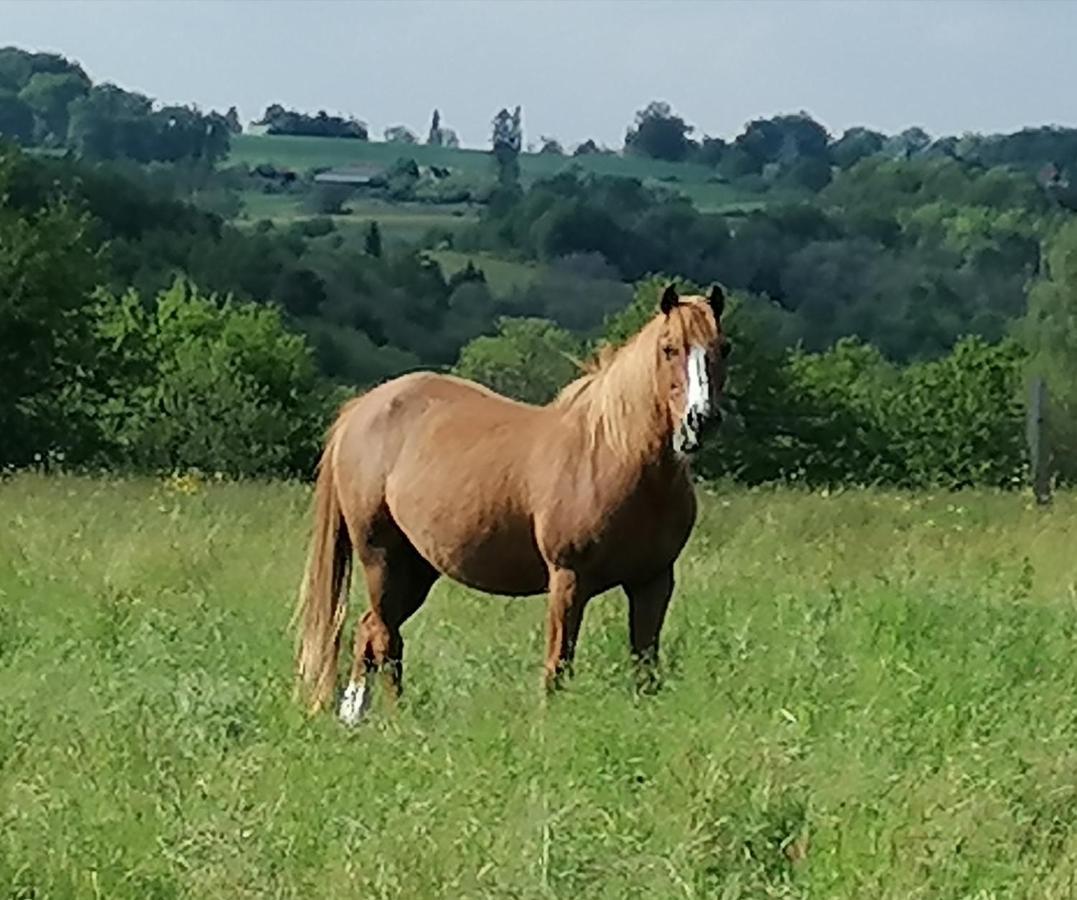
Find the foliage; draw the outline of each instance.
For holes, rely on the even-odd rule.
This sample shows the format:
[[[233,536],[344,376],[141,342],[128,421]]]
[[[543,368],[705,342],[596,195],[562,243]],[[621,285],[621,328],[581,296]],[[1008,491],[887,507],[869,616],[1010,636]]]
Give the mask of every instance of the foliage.
[[[451,290],[437,265],[416,254],[384,248],[381,259],[364,253],[366,236],[361,229],[339,231],[325,218],[280,227],[267,222],[250,229],[236,228],[185,203],[175,201],[151,179],[66,159],[36,158],[10,150],[0,154],[12,173],[2,205],[11,207],[13,218],[32,217],[45,207],[56,190],[89,213],[87,246],[102,253],[102,268],[92,275],[118,295],[133,287],[142,297],[152,297],[169,287],[179,271],[205,291],[252,302],[280,304],[292,326],[311,336],[324,374],[363,386],[417,365],[450,365],[464,342],[490,328],[496,316],[510,311],[492,302],[483,321],[473,318],[482,304],[453,308]],[[74,291],[63,302],[78,296]]]
[[[536,317],[548,319],[579,336],[593,336],[600,329],[606,316],[624,308],[632,297],[632,288],[617,279],[616,273],[600,256],[593,254],[575,254],[554,259],[550,265],[541,267],[527,282],[506,293],[502,304],[513,316]]]
[[[32,143],[34,134],[34,118],[33,111],[27,102],[13,92],[0,89],[0,136],[24,145]]]
[[[760,346],[759,338],[738,322],[731,328],[736,349],[730,376],[736,417],[706,451],[700,469],[713,476],[725,475],[749,482],[798,481],[813,485],[878,484],[954,489],[969,486],[1012,487],[1021,483],[1025,469],[1024,422],[1021,395],[1024,355],[1012,341],[990,345],[978,338],[963,339],[945,357],[900,368],[885,360],[875,348],[847,339],[824,353],[808,354],[798,350],[784,357]]]
[[[431,123],[427,139],[427,144],[434,146],[439,146],[443,144],[442,133],[440,125],[440,114],[439,110],[435,108],[432,115]]]
[[[134,291],[118,297],[105,293],[98,301],[96,329],[102,348],[97,364],[97,377],[79,399],[96,407],[95,421],[101,430],[103,462],[140,471],[172,471],[192,468],[236,476],[297,475],[311,473],[318,450],[318,438],[329,412],[330,394],[317,378],[312,355],[303,338],[286,330],[280,314],[268,307],[199,295],[189,283],[179,280],[147,305]]]
[[[840,138],[830,145],[830,157],[832,162],[841,169],[845,170],[850,168],[862,159],[878,154],[883,148],[886,139],[885,135],[863,127],[853,127],[845,131]]]
[[[653,158],[675,162],[686,160],[693,145],[689,137],[694,128],[674,113],[667,102],[655,101],[636,113],[635,125],[626,132],[624,150]]]
[[[364,241],[364,249],[367,255],[376,258],[381,258],[383,254],[382,239],[380,229],[376,221],[371,221],[366,233]]]
[[[89,79],[80,69],[60,73],[52,72],[38,72],[34,74],[20,92],[19,96],[31,110],[35,119],[35,142],[47,146],[63,146],[67,138],[72,104],[89,93],[92,84]]]
[[[442,125],[440,113],[436,108],[432,116],[431,124],[426,143],[431,146],[451,148],[459,148],[459,138],[454,130]]]
[[[491,147],[499,184],[502,191],[514,191],[518,185],[520,174],[518,159],[522,148],[523,141],[521,117],[521,109],[518,105],[512,113],[502,107],[493,120],[493,128],[491,140]]]
[[[19,177],[14,157],[0,152],[0,369],[4,389],[0,390],[0,466],[25,463],[37,456],[59,448],[83,451],[84,420],[78,411],[68,407],[67,395],[72,384],[95,365],[90,308],[92,293],[102,272],[100,255],[90,239],[88,218],[58,197],[43,197],[41,205],[30,211],[19,209],[10,199]]]
[[[565,152],[563,146],[556,138],[548,136],[542,136],[540,139],[540,148],[538,152],[541,154],[549,154],[559,156],[563,156]]]
[[[384,136],[385,141],[391,143],[397,143],[411,145],[419,143],[417,135],[405,126],[401,125],[396,125],[385,129]]]
[[[497,334],[478,337],[463,347],[454,371],[457,375],[477,381],[505,395],[525,402],[541,404],[550,401],[566,383],[581,374],[579,365],[583,350],[580,342],[567,331],[546,320],[502,318],[497,322]]]
[[[364,123],[353,118],[346,118],[329,114],[322,110],[311,116],[295,110],[287,109],[279,104],[271,104],[266,109],[260,121],[254,124],[265,125],[268,134],[319,136],[324,137],[347,138],[366,141],[369,137],[368,127]]]
[[[137,162],[195,160],[211,165],[227,155],[232,131],[229,118],[214,112],[204,114],[194,107],[173,105],[155,109],[152,99],[107,83],[94,85],[81,67],[55,54],[29,53],[10,46],[0,50],[0,135],[27,145],[69,148],[88,159],[129,159]]]
[[[355,194],[354,188],[349,184],[327,183],[317,183],[312,188],[309,193],[304,199],[304,206],[310,212],[318,216],[339,215],[345,213],[345,205]]]
[[[1021,482],[1025,466],[1023,411],[1021,400],[1024,354],[1011,340],[991,345],[975,337],[962,340],[943,358],[899,368],[885,359],[876,348],[848,338],[822,354],[782,349],[780,314],[757,298],[734,294],[723,322],[733,344],[726,425],[705,448],[696,469],[708,478],[730,477],[746,483],[799,482],[812,485],[885,484],[953,489],[970,486],[1011,487]],[[477,340],[465,348],[462,372],[521,397],[530,365],[541,397],[550,397],[574,376],[573,369],[550,367],[544,360],[560,358],[562,334],[532,321],[528,329]],[[653,276],[638,283],[632,303],[607,319],[602,340],[616,348],[655,316],[661,291],[672,279],[682,293],[700,293],[701,287],[683,279]]]
[[[1026,173],[974,170],[952,159],[901,162],[872,157],[841,171],[813,202],[771,203],[764,209],[726,214],[703,214],[679,197],[635,181],[568,172],[534,182],[515,202],[489,205],[477,230],[477,244],[495,252],[514,252],[546,262],[573,253],[599,254],[627,281],[658,271],[679,272],[700,283],[719,281],[734,289],[770,298],[797,322],[791,331],[810,350],[823,350],[839,338],[855,335],[878,345],[889,358],[901,361],[934,357],[946,352],[962,334],[975,333],[997,341],[1022,311],[1026,284],[1038,268],[1040,242],[1057,220],[1047,196]],[[782,177],[810,182],[816,165],[831,173],[824,158],[805,155],[803,148],[826,149],[813,125],[797,119],[789,134],[758,126],[748,147],[765,158],[791,143],[801,149]],[[735,146],[726,154],[749,152]]]
[[[1060,476],[1071,482],[1077,478],[1077,222],[1068,222],[1055,236],[1048,249],[1044,275],[1030,289],[1027,313],[1018,330],[1029,355],[1029,375],[1042,377],[1048,388],[1047,428],[1054,451],[1054,464]]]

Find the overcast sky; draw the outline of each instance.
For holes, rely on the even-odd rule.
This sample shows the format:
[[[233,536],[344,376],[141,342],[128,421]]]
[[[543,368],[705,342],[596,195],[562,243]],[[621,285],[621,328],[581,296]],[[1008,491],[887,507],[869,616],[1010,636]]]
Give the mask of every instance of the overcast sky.
[[[571,145],[588,137],[618,147],[635,111],[653,99],[666,100],[702,133],[731,137],[751,118],[805,109],[835,133],[856,123],[891,132],[916,124],[934,134],[1005,131],[1042,123],[1077,125],[1077,3],[1070,0],[877,0],[754,2],[675,0],[504,0],[483,2],[227,0],[0,0],[0,43],[59,52],[79,61],[95,80],[107,80],[167,102],[195,102],[207,109],[237,105],[244,123],[258,117],[268,103],[356,115],[378,136],[386,126],[401,123],[425,134],[434,106],[467,146],[487,143],[492,115],[502,106],[523,105],[525,141],[548,133]]]

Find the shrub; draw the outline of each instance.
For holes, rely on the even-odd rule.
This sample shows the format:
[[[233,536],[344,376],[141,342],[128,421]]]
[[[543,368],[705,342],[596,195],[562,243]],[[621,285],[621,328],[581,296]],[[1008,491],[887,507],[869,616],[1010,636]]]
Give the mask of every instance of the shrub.
[[[510,397],[530,403],[545,403],[552,399],[563,386],[582,373],[578,363],[583,353],[581,343],[568,332],[546,320],[533,318],[518,319],[503,318],[498,321],[497,334],[477,337],[462,348],[454,373],[472,379]]]
[[[102,375],[85,388],[84,400],[97,408],[106,462],[140,470],[158,471],[194,468],[239,476],[293,475],[311,472],[323,424],[335,398],[318,379],[306,340],[286,330],[278,312],[269,307],[201,295],[185,281],[179,280],[147,305],[132,291],[118,297],[103,292],[97,306],[97,329],[104,346],[101,361]]]

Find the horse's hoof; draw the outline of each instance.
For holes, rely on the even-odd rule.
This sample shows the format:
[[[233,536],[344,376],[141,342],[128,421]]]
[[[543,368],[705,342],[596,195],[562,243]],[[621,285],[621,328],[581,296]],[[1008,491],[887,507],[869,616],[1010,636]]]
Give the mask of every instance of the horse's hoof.
[[[338,714],[339,719],[345,726],[352,727],[358,725],[365,715],[370,705],[370,694],[364,681],[353,681],[348,684],[341,701]]]

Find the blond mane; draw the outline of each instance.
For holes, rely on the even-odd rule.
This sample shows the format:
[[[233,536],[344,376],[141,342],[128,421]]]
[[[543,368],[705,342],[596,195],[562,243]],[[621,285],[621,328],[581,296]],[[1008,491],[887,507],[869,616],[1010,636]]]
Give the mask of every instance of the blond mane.
[[[694,344],[707,346],[717,339],[718,328],[706,297],[681,297],[679,305],[667,315],[658,314],[621,347],[602,346],[592,364],[589,371],[563,388],[551,405],[559,409],[579,411],[583,416],[589,451],[593,452],[600,446],[606,446],[624,463],[634,463],[656,450],[667,437],[670,424],[664,396],[659,396],[658,368],[659,362],[659,342],[668,324],[668,339],[686,348]]]

